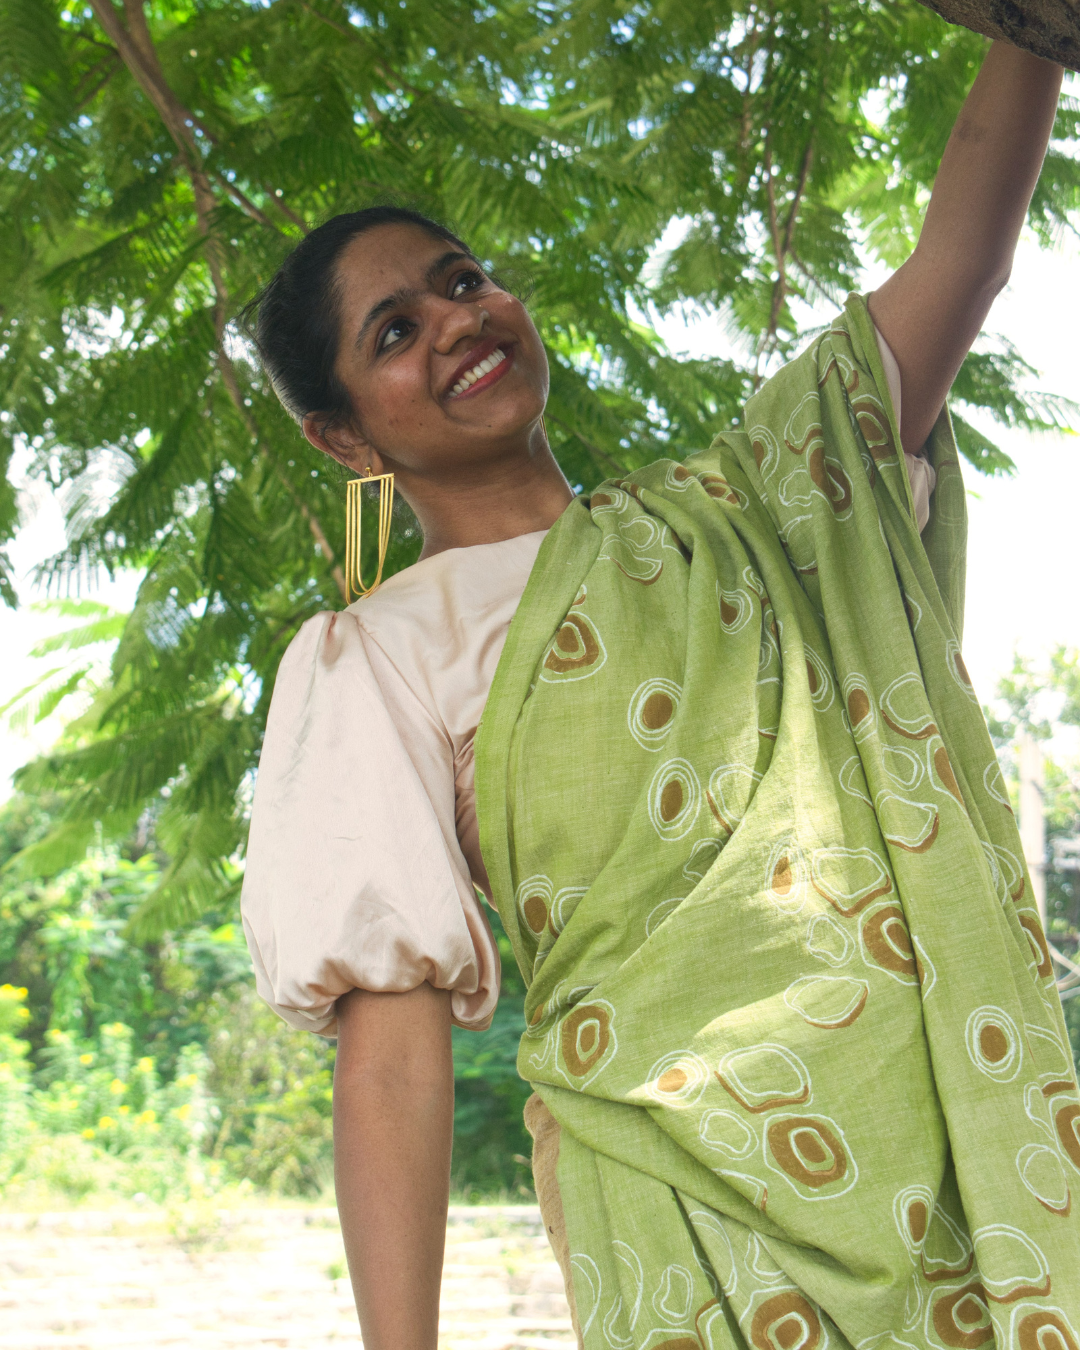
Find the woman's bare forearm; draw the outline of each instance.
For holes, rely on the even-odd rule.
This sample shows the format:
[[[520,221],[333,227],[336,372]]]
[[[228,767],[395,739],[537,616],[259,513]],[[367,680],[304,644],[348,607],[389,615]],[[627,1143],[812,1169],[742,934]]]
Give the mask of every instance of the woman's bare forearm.
[[[335,1172],[338,1208],[365,1350],[436,1350],[439,1302],[448,1197],[454,1103],[449,994],[425,984],[407,994],[352,992],[339,1000],[338,1050],[334,1081]]]
[[[1062,73],[1060,67],[1003,43],[993,44],[957,120],[942,159],[918,243],[910,259],[870,298],[870,313],[897,358],[902,380],[902,440],[906,451],[919,451],[930,433],[954,379],[995,298],[1008,279],[1017,242],[1040,171],[1053,126]]]

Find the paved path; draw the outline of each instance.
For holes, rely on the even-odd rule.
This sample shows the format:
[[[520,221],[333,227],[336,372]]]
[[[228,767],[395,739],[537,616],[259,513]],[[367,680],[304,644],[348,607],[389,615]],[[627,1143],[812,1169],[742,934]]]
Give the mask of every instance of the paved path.
[[[113,1211],[0,1216],[0,1350],[224,1350],[261,1346],[301,1350],[361,1346],[334,1209],[250,1209],[227,1211],[192,1204],[169,1212]],[[443,1292],[440,1350],[556,1350],[573,1342],[561,1278],[544,1236],[538,1210],[534,1206],[454,1207],[450,1215]]]

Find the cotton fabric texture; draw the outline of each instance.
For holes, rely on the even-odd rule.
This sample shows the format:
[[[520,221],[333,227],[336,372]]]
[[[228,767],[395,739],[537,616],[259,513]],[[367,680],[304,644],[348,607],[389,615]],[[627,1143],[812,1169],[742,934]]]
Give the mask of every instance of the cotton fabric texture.
[[[683,464],[662,462],[605,486],[570,508],[545,538],[508,637],[475,744],[481,842],[494,897],[529,985],[519,1067],[560,1126],[557,1174],[566,1223],[576,1308],[586,1350],[1016,1347],[1020,1350],[1077,1350],[1080,1324],[1080,1103],[1053,977],[1005,787],[961,654],[965,533],[964,487],[946,413],[928,446],[939,479],[922,541],[866,303],[853,296],[834,327],[747,403],[744,427]]]

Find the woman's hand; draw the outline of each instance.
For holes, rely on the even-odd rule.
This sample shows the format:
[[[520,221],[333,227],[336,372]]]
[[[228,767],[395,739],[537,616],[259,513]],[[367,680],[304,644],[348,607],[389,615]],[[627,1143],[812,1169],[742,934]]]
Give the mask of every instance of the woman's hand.
[[[449,993],[425,984],[405,994],[353,991],[338,1000],[338,1048],[334,1079],[334,1130],[337,1203],[365,1350],[436,1350],[441,1277],[448,1201],[454,1101]]]
[[[896,357],[902,379],[901,436],[904,451],[918,454],[932,430],[955,377],[998,292],[1008,282],[1015,248],[1050,139],[1062,76],[1062,68],[999,41],[992,46],[956,122],[941,162],[918,244],[906,263],[869,299],[870,314]]]

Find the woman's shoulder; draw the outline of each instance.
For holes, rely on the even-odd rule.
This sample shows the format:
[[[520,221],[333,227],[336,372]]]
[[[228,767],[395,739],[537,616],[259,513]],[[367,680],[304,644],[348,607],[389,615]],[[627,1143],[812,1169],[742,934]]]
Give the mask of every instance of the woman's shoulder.
[[[517,604],[546,532],[540,531],[494,542],[444,550],[389,576],[372,595],[354,602],[347,610],[368,631],[402,622],[441,625],[449,615],[479,615],[509,600]]]
[[[283,658],[277,680],[298,690],[328,679],[374,680],[387,693],[405,688],[422,701],[431,713],[449,714],[439,691],[451,694],[454,708],[465,690],[482,697],[493,673],[492,663],[519,602],[544,534],[539,532],[502,541],[443,551],[387,578],[377,591],[340,611],[321,611],[307,620],[293,638]]]
[[[543,531],[498,542],[445,550],[391,576],[371,595],[355,602],[344,611],[363,634],[363,640],[378,647],[413,683],[413,676],[426,676],[463,662],[471,665],[496,633],[505,631],[519,603],[543,537]]]

